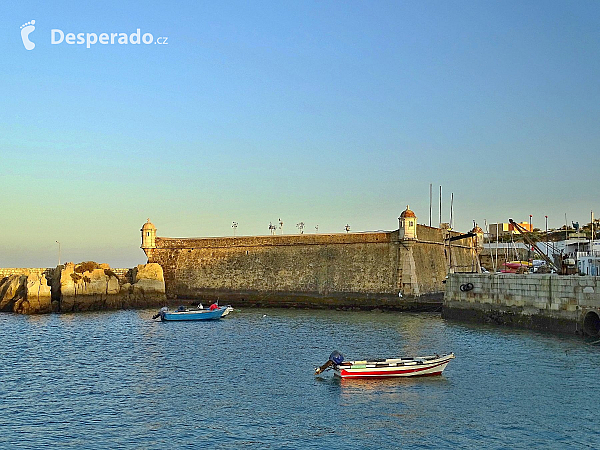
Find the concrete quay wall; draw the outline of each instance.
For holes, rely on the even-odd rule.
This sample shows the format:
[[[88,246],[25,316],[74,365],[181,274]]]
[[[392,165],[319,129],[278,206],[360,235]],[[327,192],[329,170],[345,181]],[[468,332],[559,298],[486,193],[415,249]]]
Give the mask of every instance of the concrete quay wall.
[[[34,274],[40,276],[43,274],[47,276],[51,275],[56,268],[0,268],[0,279],[7,277],[11,275],[25,275]]]
[[[569,333],[580,333],[596,336],[600,334],[600,277],[571,275],[565,276],[550,274],[452,274],[447,281],[442,312],[444,318],[461,320],[485,322],[503,325],[512,325],[526,328]],[[464,289],[469,284],[473,284],[471,290]]]
[[[0,268],[0,280],[11,275],[39,275],[37,276],[45,275],[47,279],[51,279],[56,269],[54,266],[50,268]],[[130,273],[132,269],[126,268],[113,268],[112,271],[119,278],[120,282],[127,282],[131,275]]]

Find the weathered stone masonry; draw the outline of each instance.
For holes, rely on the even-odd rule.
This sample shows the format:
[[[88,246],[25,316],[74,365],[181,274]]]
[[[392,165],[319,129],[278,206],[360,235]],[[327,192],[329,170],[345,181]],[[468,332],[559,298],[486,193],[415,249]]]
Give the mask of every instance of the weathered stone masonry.
[[[449,319],[485,322],[558,332],[575,333],[583,332],[589,335],[596,336],[600,335],[600,276],[562,276],[554,274],[453,274],[447,282],[442,316]],[[466,290],[459,288],[468,284],[473,288]]]
[[[448,261],[448,247],[443,244],[444,230],[418,225],[414,216],[415,238],[406,238],[402,229],[389,232],[376,232],[329,234],[278,235],[246,237],[200,238],[167,238],[155,236],[156,228],[148,222],[142,229],[142,246],[150,262],[156,262],[163,266],[167,296],[171,298],[211,301],[217,298],[235,304],[291,305],[326,307],[338,306],[379,307],[406,309],[426,300],[441,302]],[[452,247],[452,265],[464,268],[475,268],[473,244],[469,238]]]

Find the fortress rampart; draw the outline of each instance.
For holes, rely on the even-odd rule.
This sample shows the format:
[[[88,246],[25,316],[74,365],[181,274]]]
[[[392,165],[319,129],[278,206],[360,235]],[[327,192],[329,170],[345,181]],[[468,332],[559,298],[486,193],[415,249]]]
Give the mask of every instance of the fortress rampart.
[[[456,271],[479,271],[478,255],[471,237],[454,242],[450,247],[444,240],[449,231],[417,224],[415,219],[413,226],[417,238],[407,238],[404,229],[381,232],[255,236],[208,238],[168,238],[151,235],[156,229],[149,223],[144,225],[142,246],[148,257],[148,261],[159,263],[163,268],[167,298],[206,301],[218,300],[239,305],[383,308],[390,309],[408,309],[430,302],[441,304],[449,261]]]

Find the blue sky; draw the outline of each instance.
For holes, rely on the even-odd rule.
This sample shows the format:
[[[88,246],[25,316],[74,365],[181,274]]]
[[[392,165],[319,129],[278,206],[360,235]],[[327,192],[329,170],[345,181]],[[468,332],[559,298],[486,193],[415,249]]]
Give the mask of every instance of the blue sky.
[[[397,217],[408,203],[423,223],[429,223],[429,182],[434,184],[434,219],[437,223],[438,186],[443,184],[444,220],[449,218],[450,193],[454,192],[456,229],[467,230],[474,221],[532,220],[539,227],[548,214],[550,226],[561,226],[565,218],[587,222],[592,208],[600,215],[597,181],[600,174],[600,3],[591,1],[467,2],[321,2],[205,2],[201,1],[133,2],[30,1],[0,8],[0,208],[0,266],[51,266],[57,262],[57,240],[61,242],[63,260],[94,260],[124,267],[144,262],[139,229],[149,216],[162,236],[230,236],[232,220],[239,223],[238,234],[268,234],[269,221],[284,220],[284,232],[295,232],[298,221],[306,223],[306,232],[342,232],[347,222],[354,231],[397,228]],[[51,45],[50,30],[59,29],[66,33],[134,32],[139,29],[168,39],[168,45]],[[36,48],[27,52],[21,41],[20,26],[34,18],[36,29],[29,35]]]

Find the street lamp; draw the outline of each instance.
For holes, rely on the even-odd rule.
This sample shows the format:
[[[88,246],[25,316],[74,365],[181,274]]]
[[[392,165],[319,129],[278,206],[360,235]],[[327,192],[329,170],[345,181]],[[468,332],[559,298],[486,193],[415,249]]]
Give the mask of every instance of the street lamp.
[[[529,218],[529,227],[530,231],[532,234],[533,236],[533,227],[532,220],[532,216],[530,213]],[[534,257],[533,248],[534,247],[530,246],[531,257],[532,265],[532,271],[533,269],[533,261]]]
[[[56,240],[55,242],[58,244],[58,264],[60,267],[61,263],[61,246],[60,242]]]
[[[546,254],[548,257],[548,248],[549,244],[548,237],[548,217],[549,216],[545,215],[545,225],[546,243]]]

